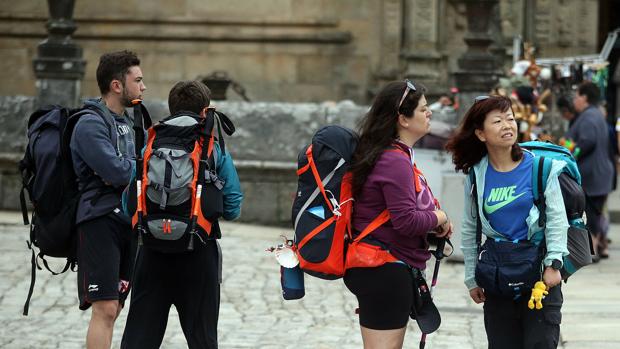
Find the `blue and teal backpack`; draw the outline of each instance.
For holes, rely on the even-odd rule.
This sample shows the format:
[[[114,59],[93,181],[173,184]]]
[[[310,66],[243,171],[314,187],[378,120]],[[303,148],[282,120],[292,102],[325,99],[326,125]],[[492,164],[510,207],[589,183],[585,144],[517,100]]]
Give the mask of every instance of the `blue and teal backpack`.
[[[566,210],[569,227],[567,234],[567,242],[569,254],[563,258],[562,277],[565,281],[580,268],[592,263],[593,248],[591,236],[584,223],[583,216],[586,204],[586,196],[581,186],[581,176],[575,159],[567,148],[547,142],[531,141],[520,144],[522,148],[531,151],[535,156],[533,167],[533,188],[534,202],[540,213],[539,226],[544,230],[546,223],[546,204],[544,194],[553,159],[563,161],[566,165],[559,177],[559,181]]]

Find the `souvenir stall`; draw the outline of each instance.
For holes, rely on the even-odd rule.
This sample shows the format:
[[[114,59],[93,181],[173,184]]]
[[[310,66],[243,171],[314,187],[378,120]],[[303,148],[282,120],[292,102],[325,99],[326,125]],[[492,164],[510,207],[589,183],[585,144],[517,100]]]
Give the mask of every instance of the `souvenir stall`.
[[[620,32],[620,30],[610,32],[600,54],[555,58],[536,58],[536,48],[528,43],[521,43],[515,38],[513,65],[510,77],[500,79],[500,84],[494,93],[509,96],[513,101],[515,116],[519,123],[519,141],[539,140],[550,140],[561,143],[565,140],[559,139],[565,128],[565,122],[561,119],[559,111],[555,107],[559,98],[572,104],[572,98],[578,85],[584,81],[590,81],[597,85],[601,91],[601,96],[605,96],[609,77],[609,64],[607,60]],[[570,148],[570,142],[564,145]]]

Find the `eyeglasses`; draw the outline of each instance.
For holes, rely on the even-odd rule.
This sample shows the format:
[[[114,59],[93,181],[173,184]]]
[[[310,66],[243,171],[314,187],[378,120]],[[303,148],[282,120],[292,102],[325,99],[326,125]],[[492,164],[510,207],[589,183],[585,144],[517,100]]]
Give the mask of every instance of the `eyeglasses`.
[[[405,79],[406,84],[406,88],[403,95],[402,96],[398,105],[397,111],[398,110],[399,110],[406,97],[410,91],[412,91],[416,92],[417,90],[413,82],[407,79],[406,81]]]
[[[474,102],[475,103],[485,100],[491,97],[487,95],[483,95],[475,97]]]

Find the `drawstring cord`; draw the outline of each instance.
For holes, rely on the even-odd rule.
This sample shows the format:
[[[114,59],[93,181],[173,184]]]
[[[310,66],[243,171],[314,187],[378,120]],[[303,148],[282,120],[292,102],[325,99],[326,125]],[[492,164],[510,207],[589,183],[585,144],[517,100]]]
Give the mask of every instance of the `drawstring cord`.
[[[326,189],[325,192],[330,195],[329,200],[332,205],[333,209],[332,213],[336,216],[340,217],[342,216],[341,209],[341,207],[345,204],[350,201],[354,201],[354,199],[350,198],[340,203],[336,200],[335,196],[331,191]]]

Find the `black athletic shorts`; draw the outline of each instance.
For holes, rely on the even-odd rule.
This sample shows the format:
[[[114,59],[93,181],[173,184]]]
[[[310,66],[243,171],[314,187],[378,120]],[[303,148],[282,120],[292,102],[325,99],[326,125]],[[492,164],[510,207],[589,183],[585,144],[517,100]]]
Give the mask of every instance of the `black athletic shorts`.
[[[373,268],[353,268],[348,270],[344,277],[345,286],[357,297],[359,306],[359,321],[361,326],[371,329],[380,330],[400,329],[406,326],[410,315],[413,302],[413,278],[408,266],[401,263],[387,263],[381,266]]]
[[[83,311],[89,308],[93,302],[104,300],[119,300],[123,304],[129,292],[129,282],[135,254],[135,243],[132,243],[132,235],[131,226],[117,217],[114,212],[108,215],[96,218],[79,224],[77,228],[78,234],[78,285],[79,307]]]

